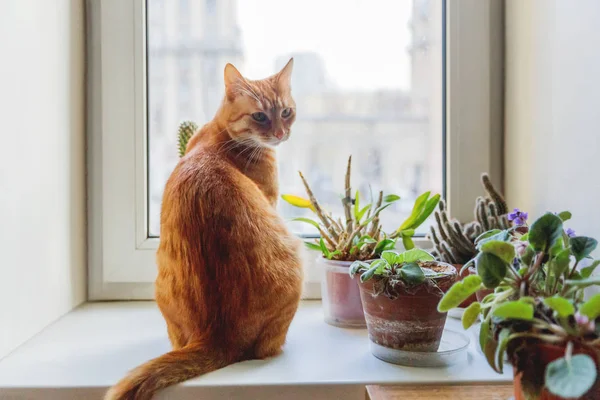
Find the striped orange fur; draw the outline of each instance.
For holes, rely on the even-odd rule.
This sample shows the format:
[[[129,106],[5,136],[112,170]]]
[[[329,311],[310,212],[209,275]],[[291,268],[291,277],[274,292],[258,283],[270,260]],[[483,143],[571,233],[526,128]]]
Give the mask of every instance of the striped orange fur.
[[[276,355],[281,351],[289,326],[298,306],[302,283],[302,269],[298,239],[289,232],[275,210],[278,194],[277,171],[274,147],[288,138],[295,118],[295,104],[291,95],[290,79],[293,64],[292,60],[277,74],[262,80],[253,81],[246,79],[229,63],[225,69],[225,97],[213,120],[200,129],[189,141],[186,151],[165,186],[161,215],[161,235],[157,258],[159,271],[156,283],[156,301],[166,321],[173,351],[147,362],[132,371],[106,394],[106,400],[150,399],[158,390],[242,360],[260,359]]]

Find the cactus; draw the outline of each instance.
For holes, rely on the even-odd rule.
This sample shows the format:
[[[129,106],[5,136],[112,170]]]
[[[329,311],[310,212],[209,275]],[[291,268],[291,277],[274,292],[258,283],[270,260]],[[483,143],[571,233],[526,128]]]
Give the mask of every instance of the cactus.
[[[178,131],[178,149],[179,157],[183,157],[186,151],[187,144],[190,139],[198,129],[198,125],[191,121],[185,121],[180,124]]]
[[[458,220],[449,218],[445,202],[441,201],[435,214],[436,227],[432,226],[428,236],[435,248],[434,255],[440,260],[452,264],[464,264],[476,256],[477,252],[475,245],[475,239],[484,232],[494,229],[508,229],[511,225],[507,218],[508,208],[503,196],[494,188],[488,175],[482,173],[481,182],[488,196],[477,198],[474,213],[475,220],[463,225]]]

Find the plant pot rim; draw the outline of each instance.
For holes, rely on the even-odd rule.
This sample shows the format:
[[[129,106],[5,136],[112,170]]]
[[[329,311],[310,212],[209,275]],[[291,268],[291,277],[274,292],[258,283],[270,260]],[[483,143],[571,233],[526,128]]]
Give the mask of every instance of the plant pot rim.
[[[351,264],[355,262],[356,260],[349,261],[339,260],[330,260],[322,256],[318,256],[316,261],[319,261],[323,263],[337,266],[342,267],[347,267],[349,268]],[[364,261],[362,262],[369,263],[379,258],[375,258],[373,259]]]

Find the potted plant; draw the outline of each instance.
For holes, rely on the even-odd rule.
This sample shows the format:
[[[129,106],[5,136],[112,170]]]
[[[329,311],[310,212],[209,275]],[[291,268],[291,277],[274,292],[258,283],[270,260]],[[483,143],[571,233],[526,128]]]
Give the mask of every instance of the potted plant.
[[[349,266],[357,260],[367,263],[379,258],[383,251],[395,248],[397,239],[401,238],[405,247],[414,248],[412,237],[415,231],[433,211],[439,202],[439,195],[431,196],[428,191],[417,198],[411,214],[396,231],[389,235],[382,231],[380,213],[401,197],[392,194],[385,196],[383,192],[379,192],[377,200],[361,206],[359,191],[352,198],[351,177],[351,156],[348,161],[345,177],[345,194],[342,200],[345,219],[335,218],[320,205],[303,174],[299,173],[309,199],[286,194],[281,197],[294,206],[310,209],[318,219],[300,217],[293,220],[314,225],[321,237],[313,242],[306,242],[306,246],[320,253],[317,263],[323,272],[322,286],[322,296],[326,323],[342,327],[365,327],[365,320],[358,285],[348,274]]]
[[[459,275],[461,279],[476,272],[476,270],[462,267],[478,254],[475,241],[482,233],[496,229],[504,230],[510,228],[508,208],[504,198],[493,185],[488,174],[483,173],[481,177],[481,183],[485,190],[486,196],[477,198],[474,210],[474,221],[464,224],[455,219],[450,218],[444,201],[440,201],[438,208],[435,212],[435,224],[431,226],[428,238],[433,242],[434,248],[433,254],[439,260],[454,265],[459,271]],[[466,299],[460,306],[464,308],[490,293],[486,290],[482,290]]]
[[[565,212],[559,214],[547,213],[535,221],[529,228],[526,224],[526,213],[520,213],[513,220],[515,226],[505,230],[493,230],[480,235],[476,241],[479,252],[474,261],[476,273],[455,284],[440,301],[437,310],[444,312],[459,305],[464,299],[484,287],[494,291],[479,302],[474,302],[465,311],[462,318],[464,329],[470,327],[480,315],[482,320],[479,338],[481,347],[490,365],[498,372],[502,372],[505,354],[514,367],[515,399],[561,399],[565,398],[600,399],[600,384],[597,379],[600,359],[600,293],[584,301],[583,288],[600,284],[600,277],[591,275],[600,261],[592,261],[590,255],[597,245],[597,240],[583,236],[576,236],[572,229],[563,230],[563,222],[570,218],[571,213]],[[584,268],[578,268],[582,262],[592,263]]]
[[[404,252],[384,251],[379,259],[369,264],[361,261],[354,262],[350,268],[350,276],[360,275],[360,292],[363,305],[373,354],[385,361],[394,362],[394,350],[429,352],[434,352],[438,350],[446,319],[446,313],[442,313],[437,310],[437,305],[443,294],[456,282],[457,270],[451,265],[437,261],[430,253],[420,249],[413,249]]]

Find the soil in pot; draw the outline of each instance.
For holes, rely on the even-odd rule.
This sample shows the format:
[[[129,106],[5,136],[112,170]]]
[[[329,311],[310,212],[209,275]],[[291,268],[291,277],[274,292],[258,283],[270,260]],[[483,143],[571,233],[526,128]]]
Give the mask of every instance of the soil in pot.
[[[562,346],[543,343],[534,343],[529,345],[519,355],[521,359],[516,361],[523,372],[517,372],[515,367],[514,388],[515,400],[527,400],[531,398],[525,395],[523,389],[527,387],[527,384],[523,382],[523,378],[529,381],[537,381],[537,385],[543,385],[544,375],[546,367],[549,363],[564,356],[566,347]],[[584,396],[579,398],[579,400],[600,400],[600,380],[597,379],[595,384]],[[584,349],[576,346],[573,351],[573,354],[579,354],[584,353],[590,355],[596,362],[597,369],[600,377],[600,349],[595,353],[589,349]],[[540,395],[539,400],[563,400],[565,399],[552,394],[544,387]]]
[[[357,280],[351,278],[349,274],[349,268],[352,262],[327,260],[319,257],[318,265],[323,269],[322,290],[322,300],[323,304],[325,321],[329,324],[340,327],[353,328],[364,328],[366,324]]]
[[[408,351],[423,351],[434,352],[438,350],[446,319],[446,314],[437,312],[437,305],[440,299],[456,280],[457,272],[452,265],[436,262],[422,262],[422,266],[444,274],[443,276],[433,280],[434,284],[426,283],[410,288],[396,285],[393,298],[389,297],[384,293],[377,294],[380,283],[375,278],[359,285],[370,339],[373,343],[392,349]]]

